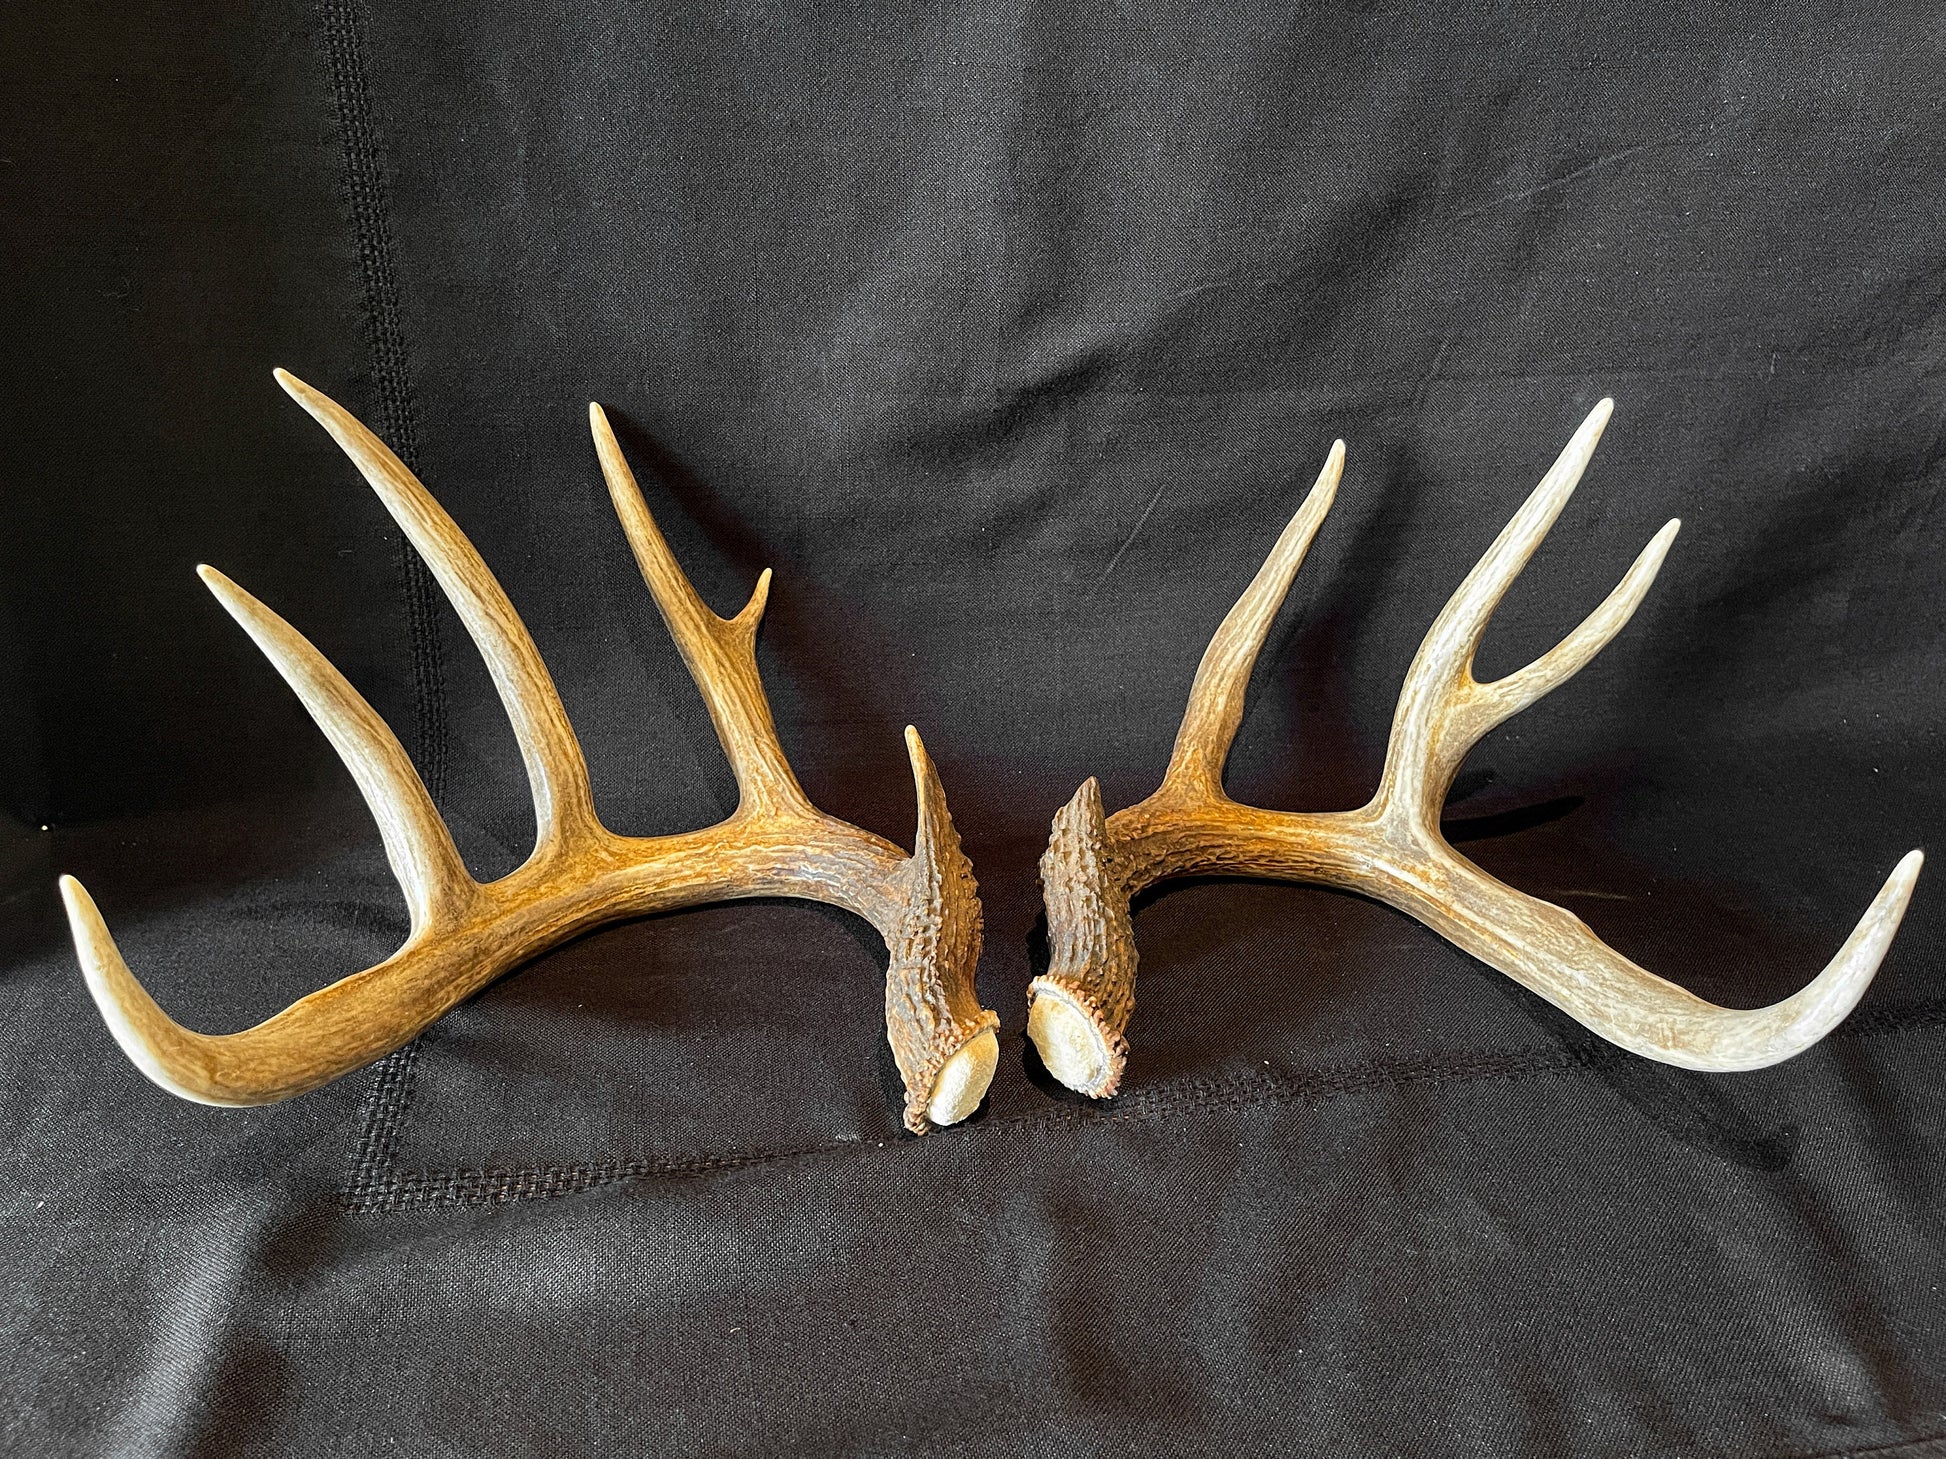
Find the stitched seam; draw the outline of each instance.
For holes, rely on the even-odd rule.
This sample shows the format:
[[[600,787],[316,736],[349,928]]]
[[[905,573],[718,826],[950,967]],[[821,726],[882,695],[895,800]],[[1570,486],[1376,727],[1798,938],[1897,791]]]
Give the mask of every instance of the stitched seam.
[[[1299,1078],[1270,1074],[1222,1079],[1189,1079],[1138,1091],[1102,1106],[1059,1105],[1053,1112],[1026,1112],[984,1122],[976,1133],[1064,1125],[1133,1123],[1179,1113],[1329,1100],[1369,1090],[1426,1084],[1509,1080],[1584,1069],[1580,1060],[1567,1053],[1497,1055],[1395,1066],[1354,1066]],[[855,1140],[751,1151],[620,1159],[508,1170],[489,1167],[390,1173],[364,1191],[346,1193],[341,1205],[360,1213],[496,1204],[574,1194],[618,1181],[654,1177],[681,1178],[774,1163],[871,1152],[904,1142],[889,1138],[878,1141]]]
[[[1946,1434],[1897,1442],[1889,1445],[1836,1451],[1820,1451],[1814,1454],[1795,1452],[1788,1459],[1896,1459],[1896,1456],[1909,1455],[1916,1459],[1931,1459],[1946,1452],[1941,1446],[1946,1444]]]
[[[344,197],[363,288],[378,431],[410,471],[419,472],[417,425],[389,228],[383,155],[373,121],[367,74],[364,13],[361,0],[318,0],[323,55],[333,99],[341,147]],[[444,799],[449,756],[445,687],[434,578],[403,532],[399,534],[401,596],[407,631],[417,764],[435,805]],[[361,1111],[360,1134],[353,1154],[350,1189],[360,1189],[380,1178],[398,1144],[410,1098],[417,1041],[380,1062]]]
[[[354,1150],[346,1191],[351,1192],[380,1188],[389,1178],[389,1169],[394,1158],[414,1088],[414,1070],[421,1041],[416,1039],[378,1061],[360,1111],[359,1134]]]
[[[1836,1039],[1876,1036],[1888,1033],[1928,1029],[1946,1025],[1946,1000],[1936,1000],[1855,1012],[1828,1037]]]
[[[1371,1063],[1296,1075],[1267,1072],[1216,1078],[1190,1078],[1125,1094],[1110,1104],[1064,1105],[991,1119],[969,1129],[961,1138],[1041,1126],[1133,1123],[1212,1109],[1240,1110],[1286,1104],[1319,1103],[1373,1090],[1522,1080],[1541,1076],[1595,1074],[1604,1064],[1605,1051],[1529,1051],[1418,1060],[1394,1064]],[[850,1140],[755,1150],[639,1157],[512,1168],[464,1167],[402,1171],[389,1168],[396,1135],[381,1148],[371,1141],[372,1159],[362,1163],[338,1199],[342,1209],[369,1214],[498,1204],[576,1194],[616,1182],[652,1178],[680,1179],[774,1163],[835,1158],[872,1153],[902,1140]],[[1882,1010],[1847,1023],[1831,1036],[1845,1041],[1946,1026],[1946,1001]],[[412,1063],[401,1068],[394,1131],[409,1099]]]
[[[364,290],[371,360],[371,374],[379,432],[409,470],[419,472],[417,428],[389,225],[383,153],[373,121],[367,74],[364,13],[360,0],[321,0],[318,6],[326,65],[335,105],[341,143],[345,196]],[[410,647],[417,758],[428,789],[436,803],[443,799],[449,758],[443,670],[434,582],[430,569],[400,533],[402,593]]]

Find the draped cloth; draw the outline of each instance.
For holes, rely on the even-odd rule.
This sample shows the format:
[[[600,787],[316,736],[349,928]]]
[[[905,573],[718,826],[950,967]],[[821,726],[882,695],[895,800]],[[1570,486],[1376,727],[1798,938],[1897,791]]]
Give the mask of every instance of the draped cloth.
[[[1035,866],[1053,812],[1092,774],[1112,811],[1155,787],[1200,651],[1341,435],[1345,486],[1264,652],[1228,779],[1238,799],[1274,808],[1351,808],[1375,785],[1394,696],[1419,635],[1597,398],[1618,408],[1589,478],[1488,633],[1482,676],[1519,666],[1580,619],[1667,517],[1687,524],[1644,610],[1592,667],[1476,750],[1448,807],[1450,838],[1497,878],[1568,907],[1634,960],[1716,1002],[1751,1007],[1791,994],[1830,957],[1894,861],[1942,823],[1946,64],[1935,5],[1222,7],[1043,4],[640,7],[324,0],[308,6],[14,7],[0,22],[7,324],[0,412],[0,1449],[23,1455],[736,1454],[1922,1455],[1946,1453],[1946,888],[1928,871],[1877,984],[1829,1042],[1773,1071],[1705,1077],[1623,1055],[1406,918],[1354,896],[1237,880],[1175,885],[1137,904],[1141,964],[1123,1093],[1093,1105],[1049,1081],[1023,1042],[1025,985],[1046,961]],[[516,866],[533,831],[513,738],[458,623],[353,471],[269,378],[280,364],[345,402],[416,468],[498,573],[556,675],[611,827],[645,835],[709,824],[734,803],[730,775],[608,507],[584,422],[601,401],[698,591],[724,613],[776,569],[759,655],[784,745],[818,805],[909,846],[914,812],[900,729],[925,734],[986,901],[981,997],[1002,1019],[1000,1072],[975,1119],[917,1139],[900,1131],[875,938],[844,912],[784,901],[698,909],[603,930],[507,976],[380,1065],[283,1106],[213,1111],[163,1095],[114,1049],[65,946],[53,874],[82,876],[158,1001],[191,1028],[233,1030],[390,953],[406,927],[374,830],[321,734],[190,574],[213,562],[312,637],[399,730],[480,877]]]

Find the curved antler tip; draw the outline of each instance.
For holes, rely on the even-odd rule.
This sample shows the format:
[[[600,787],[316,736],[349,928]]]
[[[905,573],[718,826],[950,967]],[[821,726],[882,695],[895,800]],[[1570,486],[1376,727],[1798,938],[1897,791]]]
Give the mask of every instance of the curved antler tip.
[[[214,1042],[183,1028],[165,1014],[126,965],[90,894],[74,876],[63,874],[58,880],[83,978],[110,1034],[139,1071],[164,1090],[196,1103],[232,1107],[266,1101],[237,1095],[213,1081],[200,1055]]]
[[[198,564],[196,571],[199,578],[226,613],[255,637],[256,630],[252,627],[253,620],[259,620],[268,611],[247,591],[219,570],[207,564]],[[278,663],[273,653],[271,662]]]
[[[1334,493],[1341,478],[1346,457],[1346,445],[1342,438],[1333,442],[1313,490]]]
[[[773,579],[772,568],[766,567],[760,571],[749,600],[738,616],[752,623],[760,620],[766,606]]]
[[[1733,1016],[1738,1026],[1747,1023],[1757,1034],[1745,1045],[1703,1067],[1732,1071],[1764,1067],[1789,1058],[1818,1042],[1850,1013],[1872,983],[1902,921],[1925,856],[1917,848],[1901,858],[1843,946],[1819,976],[1796,995],[1770,1008]]]
[[[349,418],[347,412],[333,399],[287,371],[280,369],[274,372],[276,380],[295,401],[336,436],[340,434],[333,424],[335,419],[342,428],[342,418]],[[347,450],[351,450],[340,435],[340,446]]]
[[[130,1015],[130,1005],[148,1001],[146,994],[120,957],[96,903],[80,881],[72,875],[62,874],[58,883],[82,973],[110,1029],[126,1049],[139,1031]],[[145,1053],[146,1041],[138,1040]]]
[[[1590,410],[1562,455],[1569,460],[1578,460],[1584,465],[1595,449],[1613,413],[1613,400],[1605,397]],[[1577,479],[1580,473],[1578,466],[1571,475]],[[1571,491],[1572,479],[1568,484]]]
[[[100,957],[100,946],[109,936],[105,923],[91,895],[76,877],[63,873],[57,880],[67,917],[84,972],[92,986],[98,982],[98,968],[108,961]]]
[[[1903,893],[1908,896],[1924,863],[1925,857],[1921,849],[1915,848],[1904,856],[1894,869],[1893,878],[1900,886]]]
[[[251,594],[219,570],[207,564],[197,566],[197,575],[225,611],[248,629],[251,620],[266,611]]]
[[[915,859],[923,859],[936,838],[951,827],[951,818],[945,802],[944,789],[935,766],[916,728],[908,724],[904,736],[913,776],[918,812],[918,829],[914,852]]]
[[[1641,561],[1652,565],[1652,570],[1658,570],[1673,544],[1682,526],[1681,519],[1677,518],[1665,523],[1652,538],[1640,556]]]
[[[590,401],[588,409],[589,425],[601,465],[612,494],[619,490],[617,475],[629,475],[620,447],[608,416],[600,403]]]
[[[1860,923],[1859,932],[1872,934],[1871,940],[1878,944],[1869,966],[1875,969],[1904,916],[1925,858],[1922,850],[1915,848],[1900,859],[1888,876]],[[1834,962],[1845,962],[1850,949],[1848,945]]]

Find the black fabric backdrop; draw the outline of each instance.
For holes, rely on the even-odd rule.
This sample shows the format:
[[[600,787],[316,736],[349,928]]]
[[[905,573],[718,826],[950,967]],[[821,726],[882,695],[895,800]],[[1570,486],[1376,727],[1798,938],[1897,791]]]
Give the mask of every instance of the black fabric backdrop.
[[[1339,434],[1351,444],[1345,489],[1265,653],[1229,781],[1265,806],[1350,807],[1375,783],[1393,696],[1419,634],[1594,400],[1619,404],[1591,478],[1497,619],[1481,669],[1514,668],[1578,620],[1669,515],[1688,525],[1638,622],[1582,677],[1484,743],[1455,793],[1453,838],[1497,876],[1569,906],[1635,959],[1717,1001],[1755,1005],[1793,992],[1831,954],[1899,853],[1940,841],[1946,30],[1936,5],[1273,7],[641,7],[328,1],[303,7],[15,6],[0,40],[6,278],[0,676],[7,837],[0,858],[0,1449],[21,1455],[995,1453],[1916,1455],[1946,1453],[1946,886],[1933,871],[1863,1007],[1826,1045],[1775,1071],[1711,1079],[1623,1056],[1408,920],[1360,898],[1249,882],[1188,885],[1144,900],[1135,1054],[1121,1098],[1091,1106],[1055,1088],[1023,1048],[1023,992],[1041,953],[1034,865],[1052,812],[1092,772],[1114,808],[1154,787],[1198,654]],[[794,902],[703,909],[603,931],[501,981],[378,1068],[278,1108],[210,1111],[152,1089],[113,1048],[65,947],[52,875],[82,874],[156,996],[192,1027],[237,1028],[389,952],[405,927],[373,830],[320,734],[189,572],[213,561],[309,632],[401,731],[481,875],[516,865],[532,831],[513,743],[474,653],[353,471],[269,379],[280,363],[359,410],[420,471],[497,570],[553,666],[615,829],[674,831],[724,814],[732,782],[604,501],[583,407],[607,405],[676,551],[719,609],[778,570],[760,655],[786,747],[820,805],[904,842],[914,814],[898,729],[916,721],[938,760],[988,908],[981,994],[1003,1017],[1002,1067],[979,1117],[919,1140],[899,1133],[875,938],[845,914]]]

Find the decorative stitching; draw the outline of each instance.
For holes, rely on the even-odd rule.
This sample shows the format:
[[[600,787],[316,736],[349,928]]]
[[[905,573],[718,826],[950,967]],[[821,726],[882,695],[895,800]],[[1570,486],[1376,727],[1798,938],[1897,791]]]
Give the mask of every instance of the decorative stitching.
[[[394,1158],[414,1088],[414,1072],[421,1040],[417,1038],[377,1062],[360,1111],[360,1132],[351,1163],[346,1192],[379,1188],[389,1177],[389,1169]]]
[[[390,236],[383,155],[372,117],[365,44],[366,20],[362,0],[318,0],[323,55],[334,101],[342,152],[344,196],[362,280],[379,432],[410,471],[420,470],[416,418]],[[449,753],[443,662],[434,580],[428,567],[401,532],[399,541],[401,590],[409,646],[416,761],[434,803],[444,799]],[[362,1110],[360,1136],[353,1155],[349,1189],[359,1189],[379,1178],[396,1149],[411,1091],[417,1040],[379,1062]]]
[[[977,1137],[989,1131],[1038,1126],[1131,1123],[1213,1108],[1237,1109],[1332,1100],[1360,1092],[1448,1084],[1515,1081],[1550,1075],[1596,1073],[1599,1061],[1573,1051],[1544,1050],[1361,1064],[1303,1074],[1265,1072],[1216,1078],[1189,1078],[1130,1092],[1107,1104],[1065,1105],[988,1120],[953,1138]],[[389,1168],[397,1138],[383,1144],[368,1135],[352,1182],[340,1193],[339,1204],[352,1213],[371,1214],[492,1205],[575,1194],[620,1181],[648,1178],[684,1178],[779,1162],[836,1158],[879,1151],[901,1140],[848,1140],[759,1150],[666,1155],[514,1168],[481,1167],[407,1171]],[[1830,1037],[1847,1040],[1946,1026],[1945,1000],[1856,1015]],[[412,1060],[402,1060],[393,1129],[409,1101]]]
[[[343,159],[345,196],[364,287],[371,357],[371,374],[379,432],[405,465],[416,474],[420,468],[416,418],[390,235],[383,154],[373,122],[367,74],[364,7],[360,0],[318,0],[324,55],[335,104]],[[402,590],[410,648],[418,764],[435,803],[443,800],[448,764],[448,729],[434,580],[427,565],[400,534]]]
[[[1796,1454],[1789,1459],[1895,1459],[1899,1456],[1905,1456],[1909,1459],[1946,1459],[1946,1434],[1931,1438],[1922,1438],[1894,1443],[1890,1445],[1838,1451],[1821,1451],[1814,1455]]]

